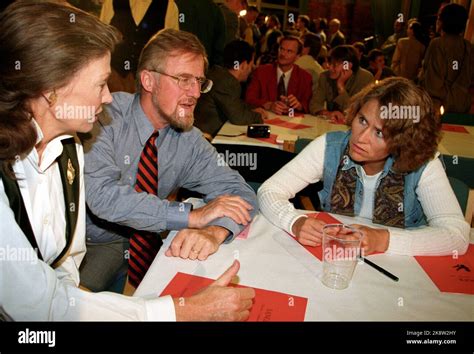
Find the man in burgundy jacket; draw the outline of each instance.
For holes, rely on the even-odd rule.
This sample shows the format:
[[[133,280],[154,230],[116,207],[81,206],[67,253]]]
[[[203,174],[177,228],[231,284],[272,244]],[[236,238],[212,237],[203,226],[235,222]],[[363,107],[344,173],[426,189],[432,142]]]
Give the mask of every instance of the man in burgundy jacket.
[[[277,114],[290,114],[295,111],[299,111],[305,113],[309,112],[309,104],[312,94],[312,78],[309,73],[295,64],[302,51],[303,45],[299,38],[292,36],[287,36],[281,39],[277,63],[263,65],[259,67],[254,71],[252,79],[247,89],[246,96],[246,102],[257,107],[262,107]]]

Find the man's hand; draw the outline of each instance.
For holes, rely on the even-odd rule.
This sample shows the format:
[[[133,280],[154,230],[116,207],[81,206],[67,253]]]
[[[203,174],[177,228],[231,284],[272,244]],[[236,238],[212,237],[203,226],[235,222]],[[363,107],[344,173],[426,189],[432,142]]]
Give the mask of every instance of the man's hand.
[[[289,108],[284,102],[280,101],[274,101],[276,102],[272,102],[269,108],[269,110],[279,115],[283,115],[287,113]]]
[[[263,108],[272,112],[279,115],[283,115],[287,114],[290,107],[289,106],[289,102],[286,96],[281,96],[279,100],[272,102],[271,101],[267,102],[263,105]]]
[[[337,85],[338,93],[341,94],[344,92],[345,88],[345,84],[350,77],[351,77],[353,73],[354,72],[350,69],[346,70],[343,70],[339,76],[339,77],[337,80]]]
[[[345,117],[343,113],[339,111],[333,111],[323,110],[316,113],[318,115],[322,115],[326,117],[326,119],[333,123],[342,124],[346,123],[345,122]]]
[[[263,119],[268,119],[268,114],[266,110],[263,108],[259,107],[254,109],[253,110],[253,111],[259,113],[262,119],[265,120]]]
[[[368,255],[375,252],[384,252],[388,249],[390,234],[387,229],[378,229],[356,224],[350,225],[357,229],[361,232],[363,236],[361,244],[363,255]]]
[[[384,64],[378,63],[377,64],[377,70],[374,76],[374,79],[377,80],[381,80],[381,77],[383,72]]]
[[[199,260],[204,260],[217,251],[219,247],[225,240],[229,234],[228,230],[219,226],[208,226],[201,229],[186,229],[180,230],[174,238],[169,248],[165,253],[166,256],[180,257],[184,259]]]
[[[242,198],[238,196],[224,195],[216,198],[208,203],[204,206],[190,212],[188,222],[188,227],[200,229],[207,225],[215,219],[223,217],[228,217],[238,224],[246,225],[251,221],[251,217],[249,211],[254,208]]]
[[[288,95],[290,96],[284,97],[286,96],[281,96],[281,98],[283,102],[287,102],[286,104],[291,108],[298,111],[303,111],[303,107],[302,105],[296,97],[292,94]]]
[[[333,112],[328,112],[327,116],[332,123],[343,124],[345,123],[345,117],[343,113],[339,111],[331,111]]]
[[[301,244],[311,246],[317,246],[321,245],[323,235],[322,233],[323,227],[327,224],[323,222],[323,221],[308,217],[302,216],[294,223],[292,227],[292,231],[296,238]]]
[[[236,259],[230,268],[208,287],[203,289],[195,295],[188,298],[174,299],[176,315],[177,321],[244,321],[248,319],[255,295],[255,290],[250,288],[241,288],[227,287],[232,279],[237,273],[241,265]]]

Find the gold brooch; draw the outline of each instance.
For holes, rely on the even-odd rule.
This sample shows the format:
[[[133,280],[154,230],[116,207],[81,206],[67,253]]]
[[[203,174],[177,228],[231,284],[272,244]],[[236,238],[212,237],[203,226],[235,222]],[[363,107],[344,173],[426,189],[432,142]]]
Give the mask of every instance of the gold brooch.
[[[69,184],[72,185],[74,181],[75,175],[75,170],[70,159],[68,159],[67,174],[67,179]]]

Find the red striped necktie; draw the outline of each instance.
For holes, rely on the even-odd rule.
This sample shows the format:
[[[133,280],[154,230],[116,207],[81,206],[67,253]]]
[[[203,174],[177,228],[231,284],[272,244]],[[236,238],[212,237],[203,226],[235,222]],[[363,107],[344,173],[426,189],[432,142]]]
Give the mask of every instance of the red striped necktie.
[[[129,281],[134,287],[138,287],[145,274],[153,261],[161,246],[162,242],[160,235],[155,233],[144,231],[136,231],[130,239],[130,252],[128,276],[129,276]],[[136,178],[135,190],[138,192],[145,192],[150,194],[157,195],[158,189],[158,159],[157,148],[155,143],[158,136],[158,131],[154,131],[146,143],[140,157]]]

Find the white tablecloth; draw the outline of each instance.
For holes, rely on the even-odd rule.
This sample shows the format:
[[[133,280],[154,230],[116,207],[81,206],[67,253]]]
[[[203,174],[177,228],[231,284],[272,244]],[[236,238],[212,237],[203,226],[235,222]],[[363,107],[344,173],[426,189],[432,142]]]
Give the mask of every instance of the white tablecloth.
[[[211,256],[205,261],[195,261],[163,256],[176,232],[170,233],[154,262],[136,292],[135,296],[158,295],[178,272],[186,273],[215,279],[230,266],[234,258],[239,258],[241,265],[237,281],[243,285],[281,292],[308,298],[305,321],[470,321],[474,321],[474,297],[470,295],[446,293],[441,293],[413,257],[382,254],[367,257],[400,278],[399,282],[395,282],[365,264],[358,264],[350,286],[344,290],[333,290],[326,287],[320,281],[322,264],[286,233],[270,223],[263,215],[259,214],[252,222],[248,238],[242,240],[236,239],[232,243],[221,245],[217,253]],[[360,219],[337,215],[338,219],[346,223],[362,223]]]

